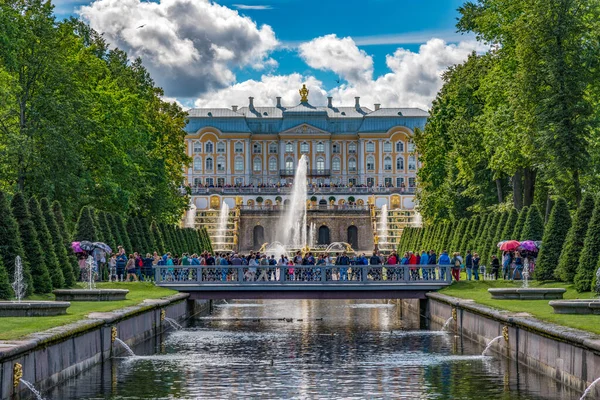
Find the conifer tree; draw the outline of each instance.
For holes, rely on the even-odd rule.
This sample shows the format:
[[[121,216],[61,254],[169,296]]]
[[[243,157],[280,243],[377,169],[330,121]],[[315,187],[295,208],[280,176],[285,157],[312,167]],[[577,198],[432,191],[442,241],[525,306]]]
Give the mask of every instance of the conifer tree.
[[[141,253],[142,249],[141,237],[140,235],[135,217],[130,215],[127,219],[127,230],[132,247],[131,252],[136,252]]]
[[[98,241],[98,237],[94,214],[94,209],[90,206],[84,206],[81,210],[75,229],[74,234],[74,241],[88,241],[93,242]]]
[[[495,233],[502,217],[502,213],[496,212],[493,215],[492,221],[489,225],[484,244],[483,249],[481,256],[482,263],[489,266],[492,252],[496,245],[494,242],[495,238]]]
[[[526,206],[521,209],[521,210],[518,218],[511,235],[511,239],[509,240],[520,240],[523,229],[527,218],[528,210],[529,210],[527,206]]]
[[[516,240],[524,241],[526,240],[541,241],[543,237],[544,233],[544,224],[543,219],[536,205],[534,204],[529,208],[525,224],[521,233],[521,238]]]
[[[169,252],[172,247],[172,243],[167,226],[165,223],[159,223],[158,225],[163,239],[164,247],[164,253],[165,253]]]
[[[154,241],[152,237],[151,228],[150,224],[146,218],[138,218],[138,223],[141,228],[142,240],[144,244],[145,248],[144,252],[150,252],[155,250],[152,250]]]
[[[559,198],[552,210],[542,240],[542,247],[540,250],[535,270],[535,278],[542,281],[554,279],[555,271],[567,235],[571,225],[571,218],[569,213],[568,206],[564,198]]]
[[[448,245],[450,238],[452,235],[452,225],[451,221],[447,221],[445,222],[444,223],[444,230],[443,230],[441,239],[437,249],[436,248],[437,252],[438,255],[442,253],[443,251],[448,249]]]
[[[126,253],[129,254],[134,252],[132,241],[130,237],[130,232],[127,231],[126,224],[123,219],[123,217],[119,214],[114,214],[113,216],[120,235],[122,242],[120,243],[124,248]]]
[[[42,294],[49,293],[52,289],[52,283],[45,256],[41,246],[24,197],[21,192],[17,192],[14,196],[11,202],[12,212],[14,217],[18,222],[24,253],[23,258],[29,264],[32,278],[34,293]]]
[[[106,215],[106,221],[108,225],[113,241],[114,247],[113,246],[113,251],[117,251],[118,246],[123,245],[123,240],[121,237],[120,231],[113,215],[112,214],[107,212],[105,215]]]
[[[481,240],[482,235],[488,220],[489,214],[482,214],[480,217],[479,224],[476,232],[474,237],[472,246],[474,250],[475,251],[476,251],[481,255],[482,251],[482,247],[480,246]]]
[[[513,232],[517,223],[519,216],[518,211],[514,208],[512,208],[507,219],[502,232],[500,240],[519,240],[518,238],[512,237]]]
[[[152,221],[151,227],[152,235],[154,241],[153,246],[153,251],[155,251],[159,254],[161,255],[165,253],[165,247],[161,232],[156,221]]]
[[[9,276],[4,266],[2,259],[0,257],[0,299],[7,300],[11,299],[14,294],[12,288],[10,284]]]
[[[471,241],[472,237],[472,232],[474,228],[473,227],[476,221],[475,217],[471,217],[469,220],[459,247],[459,252],[464,255],[464,253],[465,255],[467,250],[471,250],[469,245]]]
[[[35,227],[39,242],[42,248],[46,264],[52,280],[52,288],[61,288],[65,286],[65,281],[59,261],[54,249],[53,241],[41,210],[39,202],[33,197],[31,197],[28,202],[28,209],[29,209],[32,221]]]
[[[596,201],[595,204],[594,211],[587,230],[584,242],[584,246],[580,255],[578,266],[574,279],[575,288],[579,292],[591,291],[591,284],[596,271],[596,266],[597,266],[600,253],[600,201]]]
[[[75,254],[72,249],[71,244],[72,240],[72,236],[71,232],[67,228],[62,210],[62,206],[59,202],[55,200],[52,204],[52,210],[57,224],[58,230],[63,240],[64,246],[66,250],[68,256],[69,264],[71,267],[73,276],[76,282],[79,279],[80,271],[79,265]]]
[[[101,227],[99,215],[100,211],[93,208],[91,208],[92,217],[94,222],[94,226],[96,231],[96,237],[95,241],[100,242],[107,244],[108,244],[109,240],[110,239],[105,237],[105,233],[102,226]]]
[[[104,242],[116,252],[117,247],[116,246],[116,242],[113,236],[111,231],[109,222],[107,218],[107,213],[102,210],[97,213],[97,218],[99,230],[102,232],[102,237]]]
[[[502,232],[509,217],[509,212],[501,212],[493,239],[490,247],[490,251],[487,256],[491,259],[492,255],[498,255],[499,250],[498,245],[501,240]]]
[[[577,211],[570,229],[566,237],[565,244],[561,253],[556,271],[557,278],[565,282],[572,283],[578,266],[582,250],[584,246],[584,242],[588,227],[594,211],[594,197],[591,193],[586,193],[583,198]]]
[[[75,277],[72,262],[69,258],[67,249],[64,244],[64,241],[61,234],[53,211],[47,198],[43,198],[40,202],[40,206],[51,238],[54,251],[58,260],[64,279],[64,287],[72,287],[75,282]]]
[[[139,252],[141,253],[145,253],[147,248],[148,248],[147,239],[147,233],[144,228],[143,224],[140,217],[134,216],[135,217],[131,217],[137,229],[139,248],[140,248]]]
[[[459,252],[461,241],[467,226],[467,220],[468,219],[464,218],[459,221],[452,243],[451,248],[452,249],[449,249],[452,253],[457,252]]]
[[[33,282],[29,264],[25,256],[18,223],[13,214],[6,194],[0,190],[0,259],[5,267],[11,281],[14,275],[14,265],[16,257],[20,256],[22,260],[23,274],[23,278],[27,286],[27,295],[33,294]]]
[[[486,236],[488,235],[490,226],[495,215],[494,213],[488,213],[484,218],[482,222],[482,226],[481,231],[478,236],[476,247],[478,252],[480,255],[482,264],[486,264],[485,263],[483,258],[485,251]]]

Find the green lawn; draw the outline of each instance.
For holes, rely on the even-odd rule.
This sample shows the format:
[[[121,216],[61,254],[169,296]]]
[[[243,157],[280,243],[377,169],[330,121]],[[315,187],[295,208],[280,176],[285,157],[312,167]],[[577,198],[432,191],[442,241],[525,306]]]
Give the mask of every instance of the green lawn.
[[[500,280],[494,281],[468,281],[464,280],[457,283],[453,283],[450,287],[444,288],[440,293],[450,296],[467,299],[471,299],[480,304],[503,310],[515,312],[525,312],[541,320],[600,334],[600,315],[576,315],[554,314],[553,309],[549,304],[549,300],[492,300],[490,295],[487,290],[491,288],[516,287],[521,287],[522,285],[520,281],[513,282]],[[594,293],[590,292],[581,293],[577,293],[573,286],[565,283],[557,282],[539,283],[532,280],[529,287],[536,287],[555,288],[559,287],[568,289],[564,296],[565,299],[590,299],[594,297]]]
[[[127,300],[122,301],[100,302],[71,302],[71,306],[67,310],[67,315],[47,317],[34,317],[24,318],[10,317],[0,318],[0,340],[12,340],[24,338],[26,335],[74,322],[78,320],[85,319],[88,314],[92,312],[106,312],[138,304],[142,302],[146,299],[152,299],[164,297],[178,293],[172,290],[154,286],[152,283],[133,282],[127,283],[98,283],[96,288],[128,289]],[[54,295],[47,295],[43,296],[38,295],[27,298],[30,300],[54,300]]]

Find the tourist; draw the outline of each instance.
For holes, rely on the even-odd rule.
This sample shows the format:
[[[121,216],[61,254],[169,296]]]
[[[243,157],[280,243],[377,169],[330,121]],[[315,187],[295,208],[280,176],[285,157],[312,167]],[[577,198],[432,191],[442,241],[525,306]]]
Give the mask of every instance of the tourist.
[[[138,278],[135,272],[136,272],[135,258],[133,254],[130,254],[125,269],[127,273],[126,280],[128,283],[130,280],[130,278],[134,278],[132,279],[137,282]]]
[[[269,262],[266,257],[267,256],[263,254],[260,259],[259,265],[261,266],[259,275],[257,281],[266,281],[268,280]]]
[[[452,276],[457,283],[460,279],[460,273],[462,262],[462,257],[460,257],[460,253],[456,252],[455,252],[451,261],[452,268],[451,270]]]
[[[245,275],[247,281],[254,281],[256,276],[257,268],[258,264],[256,260],[254,255],[252,255],[248,264],[250,266],[249,267],[246,272]]]
[[[497,280],[500,267],[500,263],[498,258],[496,255],[492,255],[491,268],[492,266],[491,273],[491,274],[494,278],[494,280]]]
[[[523,263],[522,258],[520,252],[516,251],[515,254],[514,261],[515,267],[512,276],[512,278],[514,281],[518,272],[520,279],[522,279]]]
[[[479,279],[480,258],[478,254],[478,253],[475,252],[472,259],[473,271],[474,278],[477,282]]]
[[[128,262],[128,258],[123,247],[122,246],[118,246],[118,253],[116,259],[117,277],[122,281],[125,274],[126,265]],[[85,261],[84,264],[85,266]]]
[[[386,275],[388,280],[395,280],[397,272],[395,267],[387,267]],[[387,265],[391,265],[393,266],[398,264],[398,259],[395,251],[393,251],[390,255],[387,260]]]
[[[429,274],[429,278],[433,280],[437,279],[436,278],[435,266],[437,262],[437,258],[436,254],[434,250],[430,250],[428,254],[428,264],[430,267]]]
[[[467,277],[467,281],[472,279],[473,261],[473,257],[470,250],[467,250],[467,254],[465,260],[465,265]]]
[[[109,282],[116,281],[114,282],[118,281],[117,269],[116,264],[117,266],[116,254],[113,254],[110,258],[108,262],[109,270]]]
[[[296,254],[293,259],[293,263],[296,265],[302,265],[303,258],[300,251],[297,251]]]
[[[339,280],[343,281],[347,281],[348,279],[348,271],[349,259],[346,253],[347,252],[343,252],[341,257],[336,258],[336,265],[340,266],[339,271]]]
[[[420,262],[422,275],[423,280],[428,280],[429,278],[428,268],[429,262],[429,257],[426,251],[422,250],[420,258]]]
[[[152,264],[153,266],[153,258],[148,252],[143,260],[142,275],[144,281],[151,280],[153,273]]]
[[[220,259],[221,273],[221,281],[228,281],[228,277],[229,269],[226,267],[230,264],[229,263],[228,259],[226,258],[224,254],[222,254]]]
[[[503,272],[503,280],[509,280],[510,278],[510,265],[512,260],[511,253],[507,251],[506,250],[503,254],[502,266]]]
[[[415,255],[411,250],[409,253],[409,265],[410,275],[412,280],[418,280],[418,270],[416,266],[417,264],[417,259]]]
[[[449,256],[447,250],[443,250],[442,254],[440,256],[438,261],[438,265],[440,268],[440,277],[441,281],[446,279],[446,275],[447,267],[451,265],[451,261]]]
[[[370,276],[372,280],[376,280],[377,281],[381,280],[381,276],[380,269],[378,268],[381,264],[380,258],[379,257],[376,252],[373,252],[373,253],[369,260],[369,264],[371,267],[369,270],[368,275]]]

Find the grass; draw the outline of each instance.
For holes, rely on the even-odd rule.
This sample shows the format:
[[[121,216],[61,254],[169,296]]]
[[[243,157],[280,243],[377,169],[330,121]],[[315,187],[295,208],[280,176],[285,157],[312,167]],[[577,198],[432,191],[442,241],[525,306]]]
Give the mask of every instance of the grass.
[[[468,281],[464,280],[443,289],[440,293],[458,298],[471,299],[480,304],[503,310],[514,312],[527,312],[537,319],[565,326],[600,334],[600,315],[580,315],[554,314],[553,309],[549,304],[549,300],[493,300],[487,290],[491,288],[504,288],[521,287],[521,282],[505,281],[501,280],[493,281]],[[579,293],[574,289],[574,285],[557,282],[542,282],[530,281],[530,287],[551,288],[564,288],[568,291],[564,295],[564,299],[590,299],[594,297],[594,293],[590,292]]]
[[[0,340],[12,340],[21,339],[32,333],[41,331],[75,322],[86,318],[89,313],[94,312],[107,312],[142,303],[146,299],[154,299],[164,297],[178,293],[172,290],[155,286],[151,283],[135,282],[128,283],[124,282],[122,283],[98,283],[96,288],[107,289],[128,289],[127,299],[123,301],[99,302],[72,302],[65,315],[46,317],[30,317],[26,318],[10,317],[0,318]],[[54,295],[35,295],[28,298],[28,300],[54,300]]]

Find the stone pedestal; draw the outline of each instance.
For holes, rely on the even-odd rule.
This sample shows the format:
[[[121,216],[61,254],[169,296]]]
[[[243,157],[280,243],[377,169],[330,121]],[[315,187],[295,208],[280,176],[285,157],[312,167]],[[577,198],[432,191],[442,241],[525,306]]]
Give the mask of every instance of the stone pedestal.
[[[558,300],[549,302],[549,305],[553,307],[555,314],[591,314],[600,315],[600,300]]]
[[[54,294],[57,301],[117,301],[126,300],[126,296],[129,290],[123,289],[58,289],[53,291]]]
[[[487,291],[492,295],[492,299],[528,300],[560,299],[562,299],[566,289],[562,288],[494,288]]]
[[[19,302],[15,301],[0,301],[0,317],[26,317],[49,316],[63,315],[66,314],[66,309],[72,305],[68,302],[62,301],[23,301]]]

